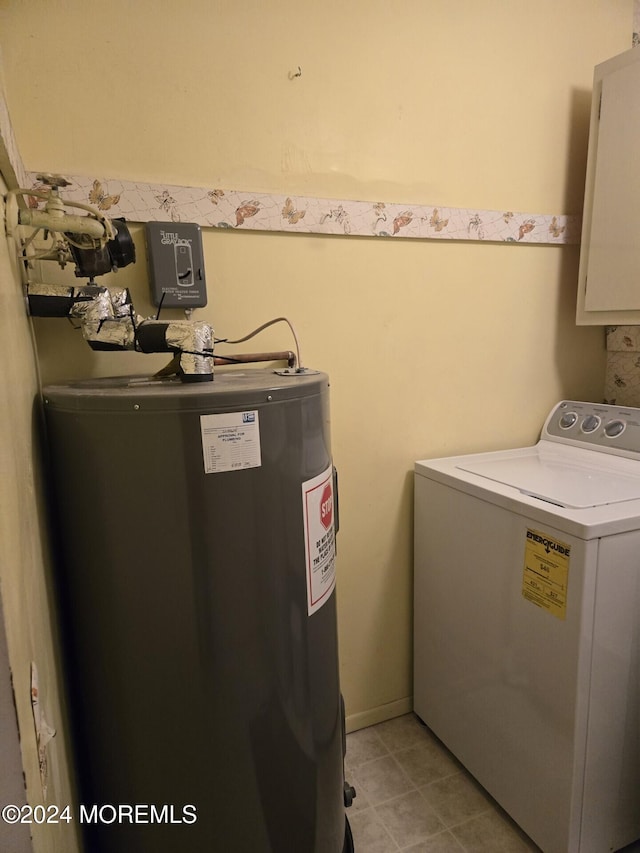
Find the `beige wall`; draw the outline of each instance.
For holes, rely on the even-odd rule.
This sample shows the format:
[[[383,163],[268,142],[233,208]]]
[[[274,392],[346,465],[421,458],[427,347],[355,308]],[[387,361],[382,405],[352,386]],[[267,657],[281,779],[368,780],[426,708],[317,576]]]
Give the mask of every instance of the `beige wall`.
[[[534,6],[497,0],[400,0],[326,0],[322,4],[289,0],[208,0],[89,3],[84,0],[0,0],[0,35],[8,103],[19,147],[28,169],[247,190],[546,213],[581,213],[592,66],[631,46],[633,0],[540,0]],[[283,313],[297,326],[306,363],[331,373],[334,456],[340,472],[339,602],[342,681],[351,726],[362,725],[409,708],[411,695],[412,465],[415,458],[533,443],[547,410],[559,397],[602,398],[604,377],[603,330],[574,327],[578,247],[441,242],[229,232],[204,229],[210,303],[197,316],[212,323],[218,336],[233,337]],[[163,357],[91,354],[65,322],[43,321],[36,326],[44,378],[154,370]],[[150,313],[141,228],[135,230],[141,261],[118,274],[116,283],[130,285],[139,313]],[[265,333],[261,346],[291,346],[283,330]],[[23,344],[21,371],[31,357]],[[33,392],[33,369],[28,368],[28,392]]]
[[[593,65],[631,46],[633,0],[541,0],[527,6],[502,0],[398,0],[325,0],[321,3],[304,0],[188,0],[180,4],[164,0],[114,0],[107,4],[77,0],[1,0],[0,24],[11,112],[23,157],[29,168],[53,168],[76,174],[100,173],[120,178],[353,198],[530,211],[580,210],[585,136],[576,119],[584,123]],[[301,77],[288,79],[300,67]]]
[[[59,689],[60,679],[58,643],[50,586],[51,579],[45,516],[42,495],[42,475],[38,437],[37,376],[30,331],[14,254],[3,237],[0,241],[0,355],[2,362],[2,377],[0,384],[0,588],[20,737],[23,764],[29,805],[68,805],[71,801],[71,782],[69,777],[63,707]],[[43,793],[31,701],[31,663],[36,665],[40,690],[40,708],[46,721],[57,732],[47,748],[47,796]],[[75,823],[64,822],[48,826],[32,824],[31,828],[37,853],[74,853],[76,846]],[[3,845],[5,826],[0,823],[0,849]],[[6,188],[0,177],[0,191],[4,194]],[[4,216],[4,205],[0,200],[0,209]]]

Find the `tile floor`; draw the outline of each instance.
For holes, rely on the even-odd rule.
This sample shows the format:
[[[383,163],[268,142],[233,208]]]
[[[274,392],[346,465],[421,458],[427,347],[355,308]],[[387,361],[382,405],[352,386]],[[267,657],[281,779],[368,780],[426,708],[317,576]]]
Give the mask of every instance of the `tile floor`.
[[[347,735],[346,778],[356,788],[357,796],[348,812],[356,853],[463,853],[540,853],[539,849],[511,820],[497,804],[475,781],[449,752],[412,713]],[[633,845],[624,852],[640,851],[640,845]]]

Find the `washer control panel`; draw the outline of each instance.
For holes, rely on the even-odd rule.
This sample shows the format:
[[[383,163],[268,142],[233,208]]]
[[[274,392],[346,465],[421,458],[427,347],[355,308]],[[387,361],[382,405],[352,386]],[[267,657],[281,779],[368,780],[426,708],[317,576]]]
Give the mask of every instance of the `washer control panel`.
[[[554,407],[543,428],[541,438],[601,450],[626,456],[640,456],[640,409],[629,407],[573,401],[562,401]]]

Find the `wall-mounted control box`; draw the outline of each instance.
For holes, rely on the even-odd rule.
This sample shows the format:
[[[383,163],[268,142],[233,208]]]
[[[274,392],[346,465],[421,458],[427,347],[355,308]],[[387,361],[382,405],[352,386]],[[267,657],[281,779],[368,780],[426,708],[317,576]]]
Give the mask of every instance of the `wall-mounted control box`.
[[[153,304],[157,306],[182,308],[186,309],[206,306],[207,302],[201,231],[197,224],[189,223],[159,222],[148,222],[145,228]]]

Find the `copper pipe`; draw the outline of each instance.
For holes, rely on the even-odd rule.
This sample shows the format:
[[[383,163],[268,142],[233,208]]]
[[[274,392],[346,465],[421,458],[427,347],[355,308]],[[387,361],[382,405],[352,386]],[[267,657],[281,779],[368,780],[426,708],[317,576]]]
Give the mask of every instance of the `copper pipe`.
[[[237,363],[246,363],[272,361],[287,361],[288,367],[294,368],[297,362],[296,353],[289,351],[262,352],[256,353],[243,353],[231,355],[227,358],[220,356],[213,356],[214,365],[227,365]]]

